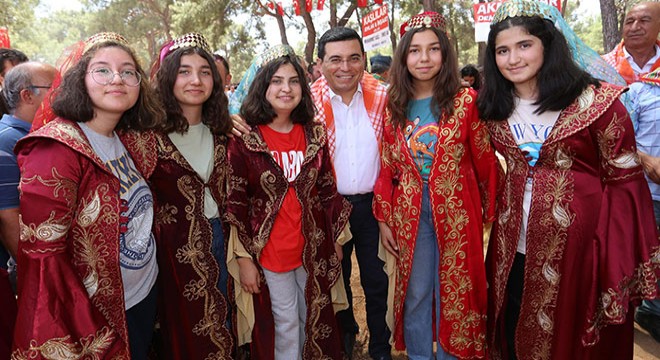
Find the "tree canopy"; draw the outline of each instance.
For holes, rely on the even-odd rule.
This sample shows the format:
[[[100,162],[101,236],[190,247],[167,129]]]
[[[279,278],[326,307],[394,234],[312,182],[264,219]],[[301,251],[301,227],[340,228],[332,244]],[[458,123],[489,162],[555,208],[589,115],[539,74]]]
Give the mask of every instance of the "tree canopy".
[[[369,0],[366,7],[358,7],[357,0],[325,0],[322,10],[317,10],[318,0],[311,1],[313,8],[309,12],[305,7],[306,1],[300,0],[300,15],[296,15],[292,0],[282,0],[283,8],[279,12],[278,1],[266,0],[201,0],[197,1],[151,0],[82,0],[80,8],[75,10],[61,10],[52,12],[34,11],[40,4],[39,0],[0,0],[0,25],[8,28],[13,47],[24,51],[30,58],[55,64],[66,47],[99,31],[113,31],[125,35],[136,50],[144,66],[148,68],[156,57],[161,45],[174,37],[193,31],[203,33],[213,49],[225,55],[229,60],[234,80],[238,81],[254,56],[268,47],[268,34],[279,34],[278,42],[287,42],[309,62],[316,59],[316,41],[331,26],[348,26],[360,31],[360,20],[378,5]],[[478,46],[474,39],[473,5],[478,0],[421,0],[417,1],[383,0],[389,9],[392,46],[371,51],[368,56],[378,53],[391,54],[398,40],[398,30],[402,21],[423,10],[433,10],[443,13],[448,20],[448,32],[453,42],[461,64],[478,63]],[[580,1],[565,1],[565,17],[587,44],[602,53],[609,44],[604,42],[603,27],[599,14],[588,17],[574,15]],[[599,0],[601,5],[612,1],[619,34],[624,12],[635,0]]]

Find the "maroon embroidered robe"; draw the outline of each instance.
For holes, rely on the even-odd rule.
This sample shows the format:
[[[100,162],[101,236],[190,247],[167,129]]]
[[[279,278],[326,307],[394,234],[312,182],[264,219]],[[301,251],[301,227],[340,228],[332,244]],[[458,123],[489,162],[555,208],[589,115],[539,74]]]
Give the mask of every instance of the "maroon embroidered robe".
[[[307,318],[305,329],[306,337],[303,350],[303,359],[342,358],[339,332],[334,313],[330,289],[337,281],[341,281],[341,263],[335,252],[334,243],[348,222],[351,206],[337,191],[331,161],[326,142],[326,130],[321,123],[312,123],[304,126],[307,146],[300,172],[292,184],[302,207],[302,229],[305,240],[303,252],[303,266],[308,275],[305,291]],[[229,223],[237,228],[239,240],[254,260],[258,259],[267,242],[279,208],[290,185],[282,170],[273,158],[259,131],[256,127],[252,132],[240,138],[235,137],[229,141],[228,150],[229,165],[226,216]],[[256,359],[271,359],[274,355],[274,326],[267,285],[264,280],[260,287],[261,293],[253,295],[256,321],[252,338],[252,356]],[[263,271],[255,260],[263,279]]]
[[[120,208],[120,183],[97,156],[79,126],[74,122],[58,118],[20,140],[16,147],[21,174],[21,233],[17,261],[20,272],[18,279],[18,313],[14,335],[14,358],[21,359],[83,358],[114,359],[130,359],[123,290],[119,260]],[[152,140],[147,133],[128,138],[120,136],[139,172],[145,174],[145,164],[155,163],[155,153],[148,152],[144,146]]]
[[[155,201],[156,238],[159,269],[159,317],[163,339],[162,355],[167,359],[228,359],[232,357],[233,341],[230,330],[226,327],[228,303],[218,288],[219,266],[212,252],[212,231],[211,224],[204,214],[204,189],[208,187],[221,212],[225,196],[226,136],[214,136],[214,161],[212,173],[207,183],[203,181],[172,142],[167,135],[157,133],[153,148],[159,159],[149,179]]]
[[[659,252],[650,194],[636,152],[633,128],[627,112],[617,98],[623,90],[605,83],[600,89],[590,87],[572,104],[562,111],[547,140],[543,143],[537,163],[532,169],[517,144],[506,121],[488,122],[495,149],[506,158],[507,170],[505,183],[498,197],[497,215],[489,245],[487,264],[489,287],[489,340],[494,359],[501,359],[507,352],[503,328],[507,283],[520,236],[524,188],[528,175],[534,179],[527,234],[523,296],[515,340],[518,360],[557,359],[619,359],[632,358],[632,315],[630,301],[656,296],[656,278],[650,256]]]

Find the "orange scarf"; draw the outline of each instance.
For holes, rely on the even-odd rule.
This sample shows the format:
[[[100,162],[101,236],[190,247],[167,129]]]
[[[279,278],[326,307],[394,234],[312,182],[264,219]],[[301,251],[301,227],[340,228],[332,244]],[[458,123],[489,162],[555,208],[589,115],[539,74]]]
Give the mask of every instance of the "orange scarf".
[[[639,81],[642,76],[643,76],[649,73],[647,72],[636,74],[630,65],[626,58],[623,48],[624,44],[622,40],[611,52],[602,56],[610,65],[614,67],[617,71],[625,80],[629,84]],[[652,66],[650,72],[660,67],[660,57]],[[660,46],[660,41],[656,41],[656,45]]]

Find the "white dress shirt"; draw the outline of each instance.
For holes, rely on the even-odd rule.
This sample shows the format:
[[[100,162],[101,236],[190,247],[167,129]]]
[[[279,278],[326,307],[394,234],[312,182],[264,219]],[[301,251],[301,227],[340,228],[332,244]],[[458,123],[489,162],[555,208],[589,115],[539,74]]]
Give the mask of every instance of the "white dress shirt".
[[[638,64],[634,60],[632,56],[626,49],[624,44],[623,51],[626,59],[630,65],[636,75],[643,74],[650,72],[653,64],[660,58],[660,47],[657,45],[654,46],[655,54],[652,58],[648,60],[644,67],[640,68]]]
[[[344,104],[341,97],[329,89],[335,127],[336,147],[333,161],[336,175],[338,192],[343,195],[354,195],[372,192],[380,169],[380,157],[376,135],[366,110],[361,85],[359,85],[349,105]]]

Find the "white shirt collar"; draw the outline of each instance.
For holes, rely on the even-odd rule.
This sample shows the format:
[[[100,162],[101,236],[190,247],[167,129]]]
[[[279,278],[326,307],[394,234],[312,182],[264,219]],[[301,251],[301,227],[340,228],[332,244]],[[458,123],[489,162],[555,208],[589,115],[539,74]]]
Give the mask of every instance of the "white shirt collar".
[[[333,91],[331,87],[328,86],[328,90],[329,94],[331,100],[338,98],[338,100],[342,101],[342,100],[341,96],[337,94]],[[353,95],[351,103],[353,102],[358,94],[362,95],[363,92],[362,87],[360,82],[358,82],[358,86],[356,91]]]

